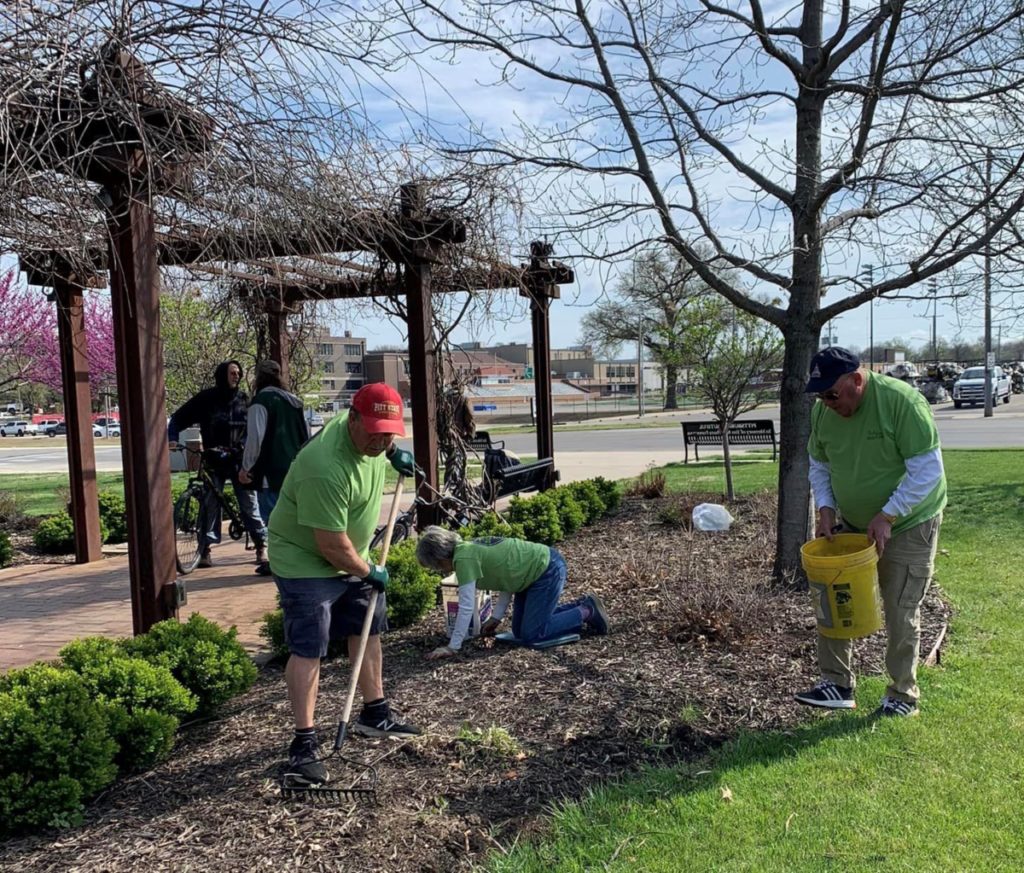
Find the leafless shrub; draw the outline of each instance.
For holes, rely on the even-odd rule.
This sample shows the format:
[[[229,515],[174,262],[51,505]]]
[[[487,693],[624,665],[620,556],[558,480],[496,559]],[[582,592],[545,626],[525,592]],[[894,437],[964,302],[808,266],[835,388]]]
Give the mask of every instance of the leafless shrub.
[[[662,497],[665,491],[666,481],[665,475],[657,470],[652,469],[646,471],[627,487],[626,494],[633,497],[641,497],[647,499],[653,499]]]
[[[7,529],[11,529],[19,525],[24,517],[19,496],[12,492],[6,491],[0,491],[0,528]]]

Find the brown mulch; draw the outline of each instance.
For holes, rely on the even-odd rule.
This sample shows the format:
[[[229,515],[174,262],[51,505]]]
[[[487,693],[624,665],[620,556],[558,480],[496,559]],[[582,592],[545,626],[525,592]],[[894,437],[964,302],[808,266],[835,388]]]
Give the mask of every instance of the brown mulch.
[[[814,625],[806,593],[766,588],[774,530],[774,502],[769,496],[744,499],[729,508],[737,521],[725,535],[694,532],[685,524],[694,497],[627,501],[618,515],[583,531],[561,546],[570,568],[569,596],[595,590],[606,601],[613,623],[613,635],[540,652],[469,642],[460,658],[437,665],[423,661],[422,654],[442,641],[439,611],[418,625],[385,637],[385,678],[389,696],[404,716],[430,733],[414,741],[347,740],[345,753],[379,763],[380,805],[320,807],[281,799],[274,779],[289,738],[290,718],[281,668],[267,668],[251,691],[232,703],[218,721],[185,728],[170,760],[151,772],[117,783],[90,807],[84,827],[12,841],[0,847],[0,868],[23,870],[109,871],[274,870],[467,871],[485,856],[543,829],[545,812],[558,800],[580,798],[603,781],[631,774],[644,764],[667,764],[696,758],[743,730],[779,730],[814,716],[792,703],[792,692],[815,680]],[[325,743],[343,703],[348,663],[325,665],[318,713]],[[922,652],[927,653],[946,619],[946,609],[936,594],[924,604]],[[881,672],[883,637],[858,642],[860,672]],[[474,741],[471,731],[494,727],[500,742]]]
[[[44,552],[36,547],[33,540],[34,524],[26,528],[12,526],[7,528],[12,548],[12,556],[8,566],[40,565],[47,564],[70,564],[75,562],[75,554],[55,555]]]

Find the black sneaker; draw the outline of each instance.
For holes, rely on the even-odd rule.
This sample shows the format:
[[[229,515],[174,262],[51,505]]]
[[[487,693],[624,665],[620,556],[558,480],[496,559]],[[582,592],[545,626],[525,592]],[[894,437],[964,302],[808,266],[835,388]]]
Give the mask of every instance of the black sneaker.
[[[603,602],[597,594],[589,593],[583,599],[582,605],[584,605],[591,610],[591,616],[586,623],[597,635],[607,635],[609,632],[609,625],[608,616]]]
[[[393,714],[388,707],[383,712],[363,710],[352,729],[354,733],[367,737],[388,737],[407,738],[421,735],[422,731],[414,725],[401,723],[393,718]]]
[[[314,785],[329,782],[329,775],[326,767],[319,758],[317,741],[315,737],[294,737],[289,750],[289,759],[283,775],[287,778],[303,784]]]
[[[884,696],[882,700],[880,706],[871,714],[875,717],[915,717],[920,714],[916,702],[902,700],[888,696]]]
[[[268,560],[258,563],[254,571],[255,574],[261,576],[272,576],[272,571]]]
[[[829,680],[823,680],[811,689],[794,695],[794,699],[801,704],[820,708],[833,709],[856,709],[853,688],[839,686]]]
[[[197,566],[200,568],[209,568],[213,566],[210,550],[204,550],[201,555]]]

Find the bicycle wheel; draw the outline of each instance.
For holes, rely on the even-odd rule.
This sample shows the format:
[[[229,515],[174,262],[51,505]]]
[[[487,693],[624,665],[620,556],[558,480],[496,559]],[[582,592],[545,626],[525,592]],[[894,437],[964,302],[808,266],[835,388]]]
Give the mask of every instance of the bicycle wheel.
[[[409,538],[411,533],[411,523],[408,518],[401,516],[396,519],[392,536],[391,544],[393,545],[401,541]],[[380,527],[376,532],[370,544],[370,549],[381,548],[386,530],[386,525]]]
[[[236,541],[241,539],[245,534],[245,529],[243,523],[237,519],[232,519],[229,524],[229,535],[231,539]]]
[[[200,536],[203,534],[200,528],[201,496],[199,487],[190,487],[180,495],[175,504],[173,514],[175,537],[176,561],[178,572],[184,575],[193,571],[200,560],[201,552]]]

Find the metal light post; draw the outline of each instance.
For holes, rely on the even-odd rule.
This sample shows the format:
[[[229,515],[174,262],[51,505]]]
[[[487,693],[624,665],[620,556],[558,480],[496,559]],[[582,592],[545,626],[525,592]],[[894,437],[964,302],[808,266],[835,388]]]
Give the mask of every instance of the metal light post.
[[[992,417],[994,404],[992,395],[994,358],[992,350],[991,289],[991,240],[985,245],[984,264],[984,321],[985,347],[984,390],[985,394],[984,417]],[[986,200],[991,196],[992,151],[990,147],[986,152]],[[990,214],[986,205],[985,214],[986,235],[990,230]]]
[[[869,369],[874,373],[874,358],[875,352],[873,334],[873,317],[874,295],[873,293],[869,301]],[[873,287],[873,272],[874,268],[873,264],[868,264],[864,267],[867,277],[869,287]]]
[[[937,350],[937,277],[933,276],[929,280],[931,287],[933,308],[932,317],[932,357],[935,364],[938,365]]]

